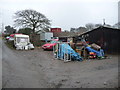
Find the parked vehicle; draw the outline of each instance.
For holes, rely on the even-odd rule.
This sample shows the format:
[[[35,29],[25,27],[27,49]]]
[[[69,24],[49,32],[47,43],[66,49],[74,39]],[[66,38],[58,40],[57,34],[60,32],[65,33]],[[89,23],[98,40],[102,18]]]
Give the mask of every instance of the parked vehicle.
[[[15,38],[11,37],[7,40],[10,41],[14,41],[14,39]]]
[[[20,33],[14,33],[16,34],[11,34],[10,37],[14,37],[16,35],[24,35]]]
[[[27,35],[14,35],[14,45],[18,51],[19,49],[23,50],[22,49],[28,50],[29,49],[34,49],[33,43],[32,45],[29,40],[29,36]]]
[[[9,40],[10,38],[10,36],[8,36],[7,35],[6,40]]]
[[[46,41],[45,40],[49,41],[53,39],[50,38],[53,37],[53,32],[44,32],[40,33],[40,40]]]
[[[24,34],[20,34],[16,33],[17,34],[11,34],[11,35],[6,37],[6,40],[10,41],[14,41],[14,36],[17,35],[22,35]]]
[[[43,49],[46,50],[53,50],[53,46],[54,46],[58,43],[58,39],[53,39],[53,40],[49,42],[51,43],[47,43],[42,46]]]

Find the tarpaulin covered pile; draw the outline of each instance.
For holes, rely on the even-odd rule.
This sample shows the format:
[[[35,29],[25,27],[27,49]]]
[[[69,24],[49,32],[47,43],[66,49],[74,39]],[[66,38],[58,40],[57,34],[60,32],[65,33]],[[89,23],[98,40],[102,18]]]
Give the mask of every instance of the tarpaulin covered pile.
[[[81,54],[79,54],[72,49],[68,44],[64,43],[62,44],[60,44],[58,52],[58,57],[60,58],[64,58],[65,56],[65,54],[71,56],[69,57],[73,60],[82,61],[82,59],[80,55]]]
[[[104,56],[104,52],[103,49],[98,50],[100,51],[95,50],[88,46],[86,48],[89,52],[93,52],[96,53],[97,56],[100,57]]]

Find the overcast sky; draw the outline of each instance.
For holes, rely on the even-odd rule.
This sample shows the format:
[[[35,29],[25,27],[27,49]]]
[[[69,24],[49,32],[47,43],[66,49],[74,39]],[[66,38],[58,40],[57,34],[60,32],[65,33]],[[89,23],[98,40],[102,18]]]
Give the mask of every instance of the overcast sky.
[[[60,27],[64,30],[70,30],[70,28],[77,28],[81,26],[85,26],[85,24],[90,23],[95,23],[93,24],[99,23],[103,24],[103,19],[105,19],[107,24],[113,25],[114,24],[118,22],[118,1],[120,0],[0,0],[0,24],[3,23],[4,23],[5,26],[8,25],[14,26],[12,25],[14,24],[13,19],[14,13],[19,10],[29,9],[33,9],[43,14],[49,19],[52,21],[52,27]]]

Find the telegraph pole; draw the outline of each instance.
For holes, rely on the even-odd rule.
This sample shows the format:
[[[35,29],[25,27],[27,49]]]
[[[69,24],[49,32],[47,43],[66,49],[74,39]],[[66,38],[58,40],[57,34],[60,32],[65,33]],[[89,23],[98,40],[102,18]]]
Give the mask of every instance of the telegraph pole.
[[[4,30],[4,23],[2,21],[2,32],[1,33],[3,38]]]
[[[2,34],[4,31],[4,24],[2,22]]]

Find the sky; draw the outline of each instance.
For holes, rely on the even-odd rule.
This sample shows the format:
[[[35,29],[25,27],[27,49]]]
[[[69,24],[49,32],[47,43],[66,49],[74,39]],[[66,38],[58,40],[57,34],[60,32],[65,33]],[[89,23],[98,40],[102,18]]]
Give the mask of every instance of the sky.
[[[84,25],[88,23],[99,24],[97,23],[103,24],[103,19],[105,19],[105,22],[108,24],[113,25],[118,22],[118,1],[120,0],[0,0],[0,24],[4,23],[4,26],[9,25],[13,26],[14,22],[14,14],[16,11],[28,9],[32,9],[37,11],[43,14],[49,19],[51,20],[51,27],[59,27],[63,29],[61,30],[70,30],[70,28],[77,28],[81,26],[86,26]]]

